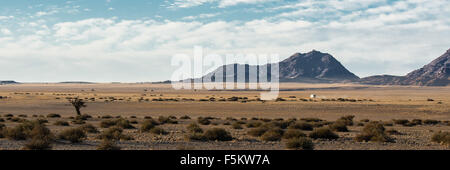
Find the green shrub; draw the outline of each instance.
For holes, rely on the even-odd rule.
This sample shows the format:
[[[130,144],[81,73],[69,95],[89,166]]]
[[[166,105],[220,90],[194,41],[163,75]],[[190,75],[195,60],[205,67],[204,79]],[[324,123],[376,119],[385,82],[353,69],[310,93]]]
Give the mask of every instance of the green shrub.
[[[54,124],[54,125],[59,126],[69,126],[69,123],[66,121],[56,121]]]
[[[431,139],[434,142],[439,143],[443,145],[450,145],[450,132],[443,132],[439,131],[439,132],[434,133]]]
[[[80,128],[71,128],[73,129],[68,129],[63,131],[59,133],[58,138],[63,140],[67,140],[71,142],[72,143],[78,143],[82,142],[85,137],[86,139],[86,133]]]
[[[298,138],[291,138],[287,140],[286,144],[286,148],[289,149],[293,149],[300,150],[298,149],[307,150],[313,150],[314,148],[314,144],[311,139],[304,137],[300,137]]]
[[[339,120],[329,126],[331,129],[331,130],[339,132],[347,132],[349,131],[347,127],[348,122],[346,123],[345,121]]]
[[[312,131],[308,136],[314,139],[324,139],[333,140],[339,138],[339,136],[333,132],[328,128],[327,127],[323,127],[323,128],[316,129]]]
[[[365,125],[365,126],[360,134],[355,137],[355,140],[360,142],[364,141],[383,142],[393,142],[393,139],[388,136],[385,131],[385,129],[383,125],[377,122],[372,122]]]
[[[213,128],[208,130],[204,133],[204,137],[208,140],[209,140],[216,141],[214,140],[223,141],[228,141],[232,140],[232,137],[230,133],[224,129],[220,128]]]
[[[309,123],[300,121],[301,122],[297,122],[293,124],[288,127],[290,129],[296,129],[308,131],[312,131],[313,129],[313,125]]]
[[[286,139],[297,138],[302,137],[306,137],[306,134],[301,131],[302,130],[294,129],[288,129],[285,133],[284,131],[283,138]]]
[[[99,133],[98,129],[94,126],[91,124],[86,124],[81,126],[80,125],[80,129],[81,129],[87,133]]]
[[[113,142],[115,141],[104,139],[106,140],[102,140],[102,142],[97,148],[97,150],[118,150],[122,149]]]
[[[277,141],[281,140],[281,139],[283,135],[283,131],[281,129],[273,128],[275,129],[271,129],[265,132],[261,137],[262,140],[265,141]]]

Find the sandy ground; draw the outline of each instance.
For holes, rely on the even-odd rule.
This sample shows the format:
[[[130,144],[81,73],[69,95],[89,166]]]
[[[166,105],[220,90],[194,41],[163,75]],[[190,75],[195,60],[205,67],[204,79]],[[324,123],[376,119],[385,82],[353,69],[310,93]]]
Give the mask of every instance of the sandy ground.
[[[223,124],[226,117],[243,118],[297,118],[316,117],[324,120],[333,121],[344,115],[355,115],[355,122],[364,119],[387,121],[394,119],[433,119],[443,121],[450,121],[450,87],[425,87],[367,86],[351,84],[318,84],[282,83],[280,97],[286,100],[277,102],[273,101],[264,102],[256,101],[261,91],[219,91],[197,90],[173,90],[170,85],[164,84],[34,84],[0,85],[0,96],[7,96],[0,99],[0,115],[12,114],[16,117],[20,115],[26,115],[28,119],[35,119],[31,116],[47,115],[51,113],[61,114],[62,118],[49,118],[48,126],[55,134],[64,129],[78,126],[73,124],[69,127],[64,127],[52,125],[54,121],[61,120],[70,121],[69,116],[75,116],[75,111],[66,98],[71,97],[86,98],[88,107],[82,109],[83,113],[94,117],[86,122],[98,126],[102,119],[97,117],[106,115],[119,116],[142,123],[145,116],[157,117],[172,115],[178,117],[188,114],[193,120],[177,120],[179,124],[167,124],[160,126],[170,133],[166,135],[155,135],[148,133],[141,133],[136,129],[124,130],[136,139],[131,141],[120,141],[118,145],[125,149],[264,149],[285,149],[285,141],[267,142],[247,135],[248,128],[237,130]],[[450,126],[441,124],[433,126],[423,125],[408,127],[397,125],[385,128],[398,130],[403,135],[394,135],[395,143],[356,142],[353,137],[360,133],[362,127],[356,126],[349,126],[350,132],[338,132],[340,138],[334,141],[320,140],[314,140],[315,149],[399,149],[403,150],[424,149],[450,149],[445,146],[430,141],[431,135],[437,131],[450,131]],[[198,142],[186,141],[184,137],[187,125],[200,116],[210,116],[220,118],[215,125],[201,126],[205,129],[216,127],[222,127],[231,132],[235,140],[227,142]],[[63,141],[59,141],[53,145],[53,149],[95,149],[101,140],[96,139],[97,134],[89,134],[88,140],[80,144],[71,144]],[[18,149],[22,148],[24,141],[14,141],[6,139],[0,139],[0,149]],[[247,98],[246,102],[238,101],[219,101],[234,96]],[[327,101],[338,98],[355,99],[355,102]],[[18,123],[8,121],[2,122],[11,128]],[[309,101],[310,94],[316,94],[318,97]],[[217,101],[199,101],[214,97]],[[152,101],[157,99],[178,101]],[[134,115],[138,118],[129,118]]]

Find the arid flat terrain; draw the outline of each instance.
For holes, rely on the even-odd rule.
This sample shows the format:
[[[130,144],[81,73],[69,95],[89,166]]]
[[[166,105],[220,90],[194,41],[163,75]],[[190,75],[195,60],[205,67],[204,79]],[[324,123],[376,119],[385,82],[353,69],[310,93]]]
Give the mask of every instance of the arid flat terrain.
[[[173,90],[170,84],[124,84],[17,84],[0,86],[0,119],[7,128],[13,128],[27,120],[47,120],[45,124],[56,137],[62,131],[90,124],[98,129],[99,133],[87,133],[87,137],[82,142],[72,143],[62,139],[57,139],[52,144],[52,149],[97,149],[101,142],[100,136],[108,129],[105,121],[113,122],[117,120],[126,121],[133,127],[123,129],[123,134],[129,136],[131,140],[116,140],[116,144],[123,149],[228,149],[252,149],[273,150],[286,149],[289,138],[284,138],[288,130],[295,129],[312,139],[314,149],[338,150],[343,149],[384,149],[404,150],[427,149],[436,150],[449,149],[448,144],[431,141],[432,136],[439,131],[450,132],[450,87],[386,86],[373,86],[353,84],[317,84],[281,83],[280,100],[263,102],[259,100],[261,91],[242,90],[236,91],[227,90],[219,91],[197,90]],[[391,141],[387,142],[361,141],[355,139],[370,122],[377,122],[383,125]],[[192,137],[193,133],[186,127],[195,122],[204,132],[216,128],[224,128],[233,138],[223,141]],[[0,139],[0,149],[22,149],[28,140],[15,140],[5,137]],[[79,122],[74,108],[68,99],[81,98],[88,107],[81,108],[82,114],[90,116]],[[328,127],[340,137],[332,140],[314,137],[310,134],[315,130]],[[335,130],[332,125],[343,117],[353,115],[351,123],[346,124],[347,130]],[[267,131],[277,129],[281,136],[274,135],[268,138],[250,132],[270,126]],[[162,128],[164,132],[147,132],[142,130],[142,125],[153,120],[158,128]],[[311,124],[313,129],[296,128],[295,123]],[[69,125],[54,124],[59,121],[69,123]],[[310,98],[310,94],[315,94],[316,98]],[[406,119],[408,123],[397,121]],[[60,116],[47,116],[51,114]],[[209,123],[204,123],[205,118]]]

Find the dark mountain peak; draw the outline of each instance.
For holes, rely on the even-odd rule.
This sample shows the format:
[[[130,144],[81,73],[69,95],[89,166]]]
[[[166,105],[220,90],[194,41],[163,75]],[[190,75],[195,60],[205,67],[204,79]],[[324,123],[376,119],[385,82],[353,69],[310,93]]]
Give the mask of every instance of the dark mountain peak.
[[[450,49],[442,55],[423,67],[412,72],[411,72],[405,76],[373,76],[364,78],[359,82],[366,84],[372,84],[389,85],[393,84],[398,85],[409,85],[432,86],[445,86],[450,85]]]
[[[314,50],[307,53],[296,53],[284,61],[280,62],[280,77],[285,81],[298,81],[309,80],[314,79],[322,81],[352,81],[360,78],[350,72],[338,61],[334,57],[327,53],[323,53],[319,51]]]
[[[280,62],[279,65],[280,72],[279,73],[280,82],[295,82],[318,83],[324,83],[345,82],[357,80],[360,78],[350,72],[338,61],[334,57],[327,53],[323,53],[319,51],[314,50],[307,53],[295,53],[288,58]],[[269,72],[270,70],[267,65],[253,66],[237,64],[222,66],[222,67],[204,76],[208,82],[208,76],[215,80],[215,76],[223,73],[218,72],[223,69],[226,73],[222,74],[226,77],[234,77],[235,81],[248,81],[249,76],[256,76],[259,74],[250,73],[248,69],[253,68],[252,70],[258,70],[258,72]],[[237,78],[236,75],[231,75],[227,73],[239,70],[236,68],[240,68],[245,71],[246,78]]]
[[[450,78],[449,80],[450,72],[450,48],[447,52],[423,67],[410,73],[406,75],[405,83],[415,85],[422,85],[441,86],[445,86],[450,84]]]

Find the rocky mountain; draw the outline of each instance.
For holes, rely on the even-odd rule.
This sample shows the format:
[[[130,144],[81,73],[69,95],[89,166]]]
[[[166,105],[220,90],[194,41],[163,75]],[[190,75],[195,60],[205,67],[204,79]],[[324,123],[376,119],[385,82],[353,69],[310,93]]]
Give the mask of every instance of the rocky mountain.
[[[374,76],[363,78],[359,81],[364,84],[387,85],[408,85],[431,86],[445,86],[450,85],[450,48],[446,53],[434,60],[430,63],[421,68],[410,73],[405,76],[390,76],[386,75],[380,76]]]
[[[9,84],[17,84],[17,82],[10,80],[5,80],[7,81],[1,80],[0,81],[0,85]]]
[[[329,54],[320,52],[315,50],[307,53],[297,53],[282,61],[279,64],[280,77],[279,78],[280,82],[294,82],[317,83],[323,83],[346,82],[355,81],[359,80],[359,77],[347,70],[342,64]],[[235,82],[249,82],[253,81],[248,77],[256,77],[256,80],[259,80],[258,73],[263,75],[270,71],[270,65],[260,65],[260,66],[236,64],[232,64],[230,65],[226,65],[219,68],[203,77],[203,80],[209,82],[208,78],[211,77],[211,81],[215,81],[215,77],[223,77],[234,78]],[[239,70],[245,70],[245,77],[238,77],[237,74],[230,74]]]

